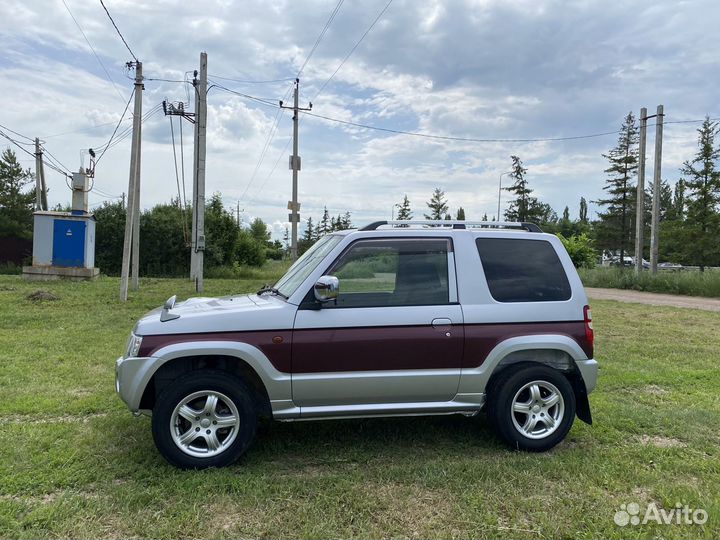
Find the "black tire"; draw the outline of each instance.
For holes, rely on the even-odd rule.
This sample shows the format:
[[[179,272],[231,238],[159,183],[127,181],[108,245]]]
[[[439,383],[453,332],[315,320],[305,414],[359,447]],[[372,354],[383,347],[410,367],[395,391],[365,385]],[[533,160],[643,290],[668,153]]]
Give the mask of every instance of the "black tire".
[[[561,372],[544,365],[523,363],[506,368],[490,381],[488,391],[487,414],[490,423],[501,438],[514,449],[538,452],[548,451],[564,439],[573,424],[576,410],[575,396],[571,384]],[[547,400],[555,394],[555,389],[561,398],[556,405],[546,406]],[[533,400],[532,386],[537,386],[541,398]],[[515,402],[519,408],[528,408],[527,412],[513,411]],[[528,429],[534,424],[534,429]],[[532,385],[535,381],[540,384]]]
[[[236,461],[249,447],[255,436],[257,425],[257,413],[250,391],[241,379],[231,374],[219,371],[190,372],[168,386],[157,398],[152,414],[152,433],[157,448],[169,463],[183,469],[200,469],[226,466]],[[172,425],[175,409],[194,395],[198,395],[190,403],[191,409],[202,413],[191,422],[179,413]],[[176,440],[185,435],[192,437],[194,430],[198,434],[182,449]],[[219,427],[213,424],[222,424],[223,420],[230,422],[235,415],[232,407],[237,411],[237,422],[231,427]],[[211,446],[211,439],[218,445],[214,450]],[[207,413],[202,408],[203,404],[213,413]],[[210,404],[210,399],[217,399],[217,405]]]

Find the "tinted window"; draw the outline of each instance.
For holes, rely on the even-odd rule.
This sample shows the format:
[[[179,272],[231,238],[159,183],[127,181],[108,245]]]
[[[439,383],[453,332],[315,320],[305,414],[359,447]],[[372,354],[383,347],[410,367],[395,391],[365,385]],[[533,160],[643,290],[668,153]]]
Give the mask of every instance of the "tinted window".
[[[359,241],[352,245],[339,259],[327,273],[336,276],[340,281],[340,291],[337,302],[334,307],[370,307],[447,304],[449,300],[448,271],[448,240],[442,239],[434,240],[381,240]]]
[[[568,300],[571,296],[571,288],[562,265],[552,245],[545,240],[533,240],[498,238],[477,238],[476,242],[491,295],[498,302],[527,302],[560,301]]]

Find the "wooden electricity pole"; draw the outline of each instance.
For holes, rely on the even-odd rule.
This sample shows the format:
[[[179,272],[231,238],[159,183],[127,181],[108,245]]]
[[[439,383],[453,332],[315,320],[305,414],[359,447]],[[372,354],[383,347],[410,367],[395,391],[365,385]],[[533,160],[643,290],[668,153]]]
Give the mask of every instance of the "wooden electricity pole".
[[[645,178],[646,142],[647,120],[647,109],[643,107],[640,112],[639,156],[637,193],[636,204],[636,232],[635,255],[635,273],[638,274],[642,272],[643,268],[642,263],[643,259],[644,237],[644,221],[645,215],[644,210]]]
[[[136,61],[135,66],[136,73],[135,80],[132,140],[127,204],[121,273],[120,298],[121,302],[127,300],[129,274],[130,274],[131,250],[133,243],[133,233],[135,229],[135,213],[139,214],[139,206],[137,205],[138,191],[135,186],[139,184],[139,161],[141,134],[143,77],[142,76],[142,62]]]
[[[196,292],[203,292],[204,285],[203,278],[203,272],[205,241],[204,226],[205,202],[205,175],[206,153],[207,103],[207,53],[203,52],[200,55],[200,63],[199,80],[196,73],[193,83],[195,94],[195,116],[196,114],[194,145],[194,158],[192,224],[191,255],[191,277],[196,283]]]
[[[280,108],[293,109],[293,154],[290,158],[290,167],[293,171],[292,176],[292,200],[288,202],[288,209],[291,211],[288,217],[291,223],[291,259],[296,261],[298,254],[298,224],[300,220],[299,210],[300,206],[298,199],[298,173],[301,167],[301,161],[298,152],[299,143],[298,138],[299,111],[303,110],[306,111],[312,109],[312,103],[310,103],[308,108],[299,108],[299,79],[295,78],[294,101],[293,107],[286,107],[280,100]]]
[[[657,274],[657,270],[659,249],[659,216],[660,212],[661,180],[662,146],[663,126],[664,110],[663,105],[658,105],[657,109],[656,118],[655,152],[654,161],[653,195],[652,208],[651,241],[651,248],[650,257],[651,271],[653,275]]]

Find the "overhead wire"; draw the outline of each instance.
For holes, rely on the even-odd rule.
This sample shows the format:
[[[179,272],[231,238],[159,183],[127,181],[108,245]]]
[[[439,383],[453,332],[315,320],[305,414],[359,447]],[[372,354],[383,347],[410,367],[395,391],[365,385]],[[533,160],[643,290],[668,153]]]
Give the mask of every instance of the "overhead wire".
[[[98,157],[96,161],[96,166],[102,158],[108,146],[113,140],[120,126],[124,119],[129,107],[131,101],[132,101],[135,91],[134,86],[130,96],[127,102],[119,120],[112,133],[108,142],[104,145],[105,147],[101,153]]]
[[[373,21],[343,59],[335,70],[327,80],[322,85],[313,99],[314,102],[325,88],[339,71],[362,42],[369,33],[375,26],[393,2],[393,0],[389,0]]]
[[[187,229],[187,224],[183,212],[183,202],[181,198],[181,194],[180,177],[178,169],[176,149],[174,132],[173,121],[173,116],[169,114],[171,136],[173,153],[173,160],[176,179],[178,194],[178,208],[180,211],[180,217],[184,240],[186,244],[189,242],[189,235]],[[182,124],[182,117],[180,121]]]
[[[28,150],[22,146],[21,145],[19,141],[17,141],[5,133],[1,131],[0,130],[0,135],[12,143],[16,146],[21,150],[34,158],[36,157],[34,153]]]
[[[213,80],[209,79],[208,80],[213,83],[212,87],[213,86],[219,89],[245,98],[262,104],[268,106],[275,108],[280,108],[278,103],[267,98],[262,98],[250,95],[245,93],[230,89],[224,86]]]
[[[318,36],[315,42],[302,65],[301,66],[295,78],[300,78],[300,77],[311,58],[317,49],[319,45],[333,21],[345,0],[339,0]]]
[[[70,9],[68,5],[65,0],[62,0],[62,2],[68,12],[90,48],[101,67],[105,73],[107,78],[123,101],[125,99],[117,86],[115,82],[110,75],[104,64],[95,50],[84,31]]]
[[[214,79],[218,79],[243,84],[270,84],[283,82],[290,81],[294,81],[295,77],[282,78],[270,80],[249,80],[239,79],[221,76],[213,74],[212,76]]]
[[[27,140],[31,142],[27,143],[21,143],[24,144],[34,144],[34,139],[31,138],[18,132],[11,129],[4,125],[0,124],[0,128],[1,128]]]
[[[132,50],[128,44],[108,10],[103,1],[104,0],[100,0],[100,2],[107,15],[118,34],[128,51],[135,61],[135,63],[139,61],[137,57]]]
[[[375,18],[359,39],[353,46],[330,76],[321,86],[311,101],[316,101],[325,88],[340,70],[370,32],[375,26],[393,2],[393,0],[389,0]],[[278,156],[270,173],[266,178],[260,188],[256,193],[256,197],[260,193],[275,171],[282,156],[287,150],[290,141],[289,139],[284,148]],[[340,1],[331,15],[325,28],[320,32],[323,37],[327,29],[342,5],[342,1]],[[315,46],[298,73],[298,79],[310,57],[317,47],[321,39],[320,35]]]
[[[266,138],[264,145],[250,179],[244,190],[238,200],[242,200],[245,196],[254,181],[275,136],[281,120],[286,109],[279,108]],[[283,99],[283,101],[288,97],[293,87],[291,86],[286,93]]]

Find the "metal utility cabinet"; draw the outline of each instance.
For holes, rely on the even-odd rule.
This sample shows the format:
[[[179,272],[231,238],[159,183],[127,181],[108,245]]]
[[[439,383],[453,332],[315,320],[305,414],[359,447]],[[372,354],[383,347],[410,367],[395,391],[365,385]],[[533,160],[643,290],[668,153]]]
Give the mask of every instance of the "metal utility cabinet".
[[[93,279],[99,275],[99,269],[95,267],[95,217],[87,212],[87,179],[83,173],[75,173],[73,180],[73,210],[69,212],[39,211],[34,213],[33,250],[32,266],[23,267],[23,275],[26,279],[37,280],[48,280],[64,278],[71,279]]]

